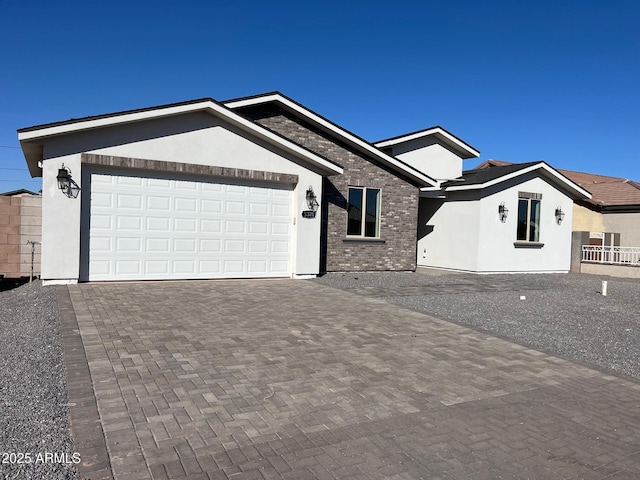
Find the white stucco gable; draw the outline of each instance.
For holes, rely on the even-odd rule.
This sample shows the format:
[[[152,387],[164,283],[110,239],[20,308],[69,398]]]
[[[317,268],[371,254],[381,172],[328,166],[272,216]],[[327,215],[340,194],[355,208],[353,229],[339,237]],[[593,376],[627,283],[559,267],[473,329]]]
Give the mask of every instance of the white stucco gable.
[[[388,151],[392,155],[416,169],[426,173],[440,181],[450,180],[462,176],[462,159],[479,157],[480,152],[441,127],[437,126],[428,129],[376,142],[374,145],[384,151]]]

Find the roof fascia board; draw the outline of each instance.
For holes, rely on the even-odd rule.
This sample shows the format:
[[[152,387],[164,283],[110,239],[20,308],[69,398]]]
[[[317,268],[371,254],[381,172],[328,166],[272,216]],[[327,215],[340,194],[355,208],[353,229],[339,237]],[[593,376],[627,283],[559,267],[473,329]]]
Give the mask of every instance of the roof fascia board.
[[[203,101],[186,105],[172,106],[150,110],[125,112],[111,116],[101,116],[96,118],[80,119],[76,122],[66,122],[62,124],[56,124],[37,129],[30,129],[27,131],[18,131],[18,137],[20,141],[26,141],[67,134],[90,129],[105,127],[117,124],[128,123],[169,116],[177,115],[206,109],[215,103],[211,101]]]
[[[273,102],[280,104],[288,110],[293,112],[303,117],[322,128],[335,134],[361,150],[372,155],[385,163],[390,165],[409,177],[419,181],[421,183],[433,186],[438,186],[438,181],[424,174],[395,158],[380,151],[377,147],[342,128],[323,117],[311,111],[305,107],[279,93],[272,93],[266,95],[228,101],[223,104],[227,107],[233,109]]]
[[[246,131],[250,132],[272,144],[278,146],[286,151],[304,159],[326,171],[336,174],[343,174],[343,168],[306,149],[240,116],[222,105],[210,100],[206,101],[151,110],[139,111],[113,116],[104,117],[60,125],[45,127],[41,129],[18,132],[20,142],[28,143],[49,137],[68,134],[90,129],[94,129],[119,124],[135,122],[199,111],[204,111],[224,119],[230,123]]]
[[[382,148],[399,144],[424,137],[432,135],[440,136],[452,147],[469,156],[463,158],[476,158],[480,156],[480,152],[465,142],[459,139],[441,127],[438,126],[410,134],[381,141],[374,143],[375,147]]]
[[[489,187],[520,176],[539,169],[543,170],[555,179],[555,183],[563,185],[568,189],[573,191],[580,197],[587,198],[591,198],[591,194],[581,187],[560,174],[554,169],[542,162],[531,166],[486,182],[482,184],[464,185],[446,187],[447,191],[477,190]]]

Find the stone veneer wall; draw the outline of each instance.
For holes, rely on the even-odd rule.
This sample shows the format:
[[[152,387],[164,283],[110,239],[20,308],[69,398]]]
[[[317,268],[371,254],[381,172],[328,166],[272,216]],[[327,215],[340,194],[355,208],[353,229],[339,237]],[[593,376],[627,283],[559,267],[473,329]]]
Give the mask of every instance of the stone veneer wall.
[[[358,152],[291,114],[273,105],[266,105],[236,110],[241,114],[343,167],[345,174],[325,177],[322,198],[322,210],[321,271],[416,270],[417,223],[419,188],[386,167]],[[380,237],[383,242],[346,240],[348,186],[361,186],[381,189],[381,204]]]

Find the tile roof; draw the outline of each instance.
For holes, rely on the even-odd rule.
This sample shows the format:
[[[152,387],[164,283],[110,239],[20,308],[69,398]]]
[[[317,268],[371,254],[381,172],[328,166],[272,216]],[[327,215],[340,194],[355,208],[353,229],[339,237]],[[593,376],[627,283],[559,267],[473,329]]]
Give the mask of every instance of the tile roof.
[[[592,193],[592,198],[589,202],[596,205],[604,207],[613,206],[640,205],[640,184],[636,182],[623,178],[606,176],[566,170],[559,170],[561,173]]]

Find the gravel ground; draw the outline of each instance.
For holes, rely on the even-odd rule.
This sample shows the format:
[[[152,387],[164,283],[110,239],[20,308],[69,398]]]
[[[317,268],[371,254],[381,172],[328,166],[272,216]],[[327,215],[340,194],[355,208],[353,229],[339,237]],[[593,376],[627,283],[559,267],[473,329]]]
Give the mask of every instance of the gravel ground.
[[[451,274],[431,270],[428,274],[388,272],[364,273],[331,273],[312,281],[374,297],[437,317],[493,334],[562,357],[593,365],[640,379],[640,280],[576,274],[540,274],[490,275]],[[608,282],[608,296],[601,295],[602,279]]]
[[[44,287],[37,281],[12,290],[0,292],[0,479],[78,479],[73,455],[75,451],[70,436],[69,415],[62,346],[55,291],[52,287]]]

